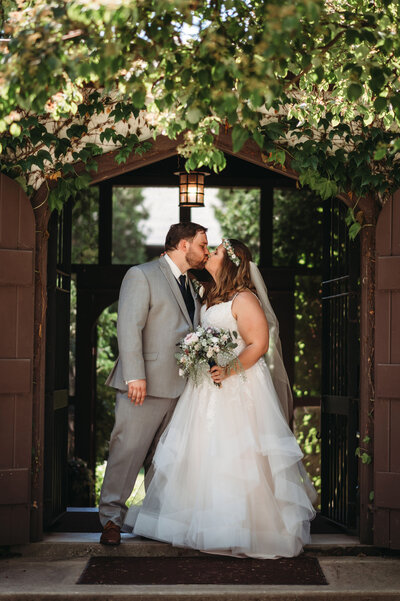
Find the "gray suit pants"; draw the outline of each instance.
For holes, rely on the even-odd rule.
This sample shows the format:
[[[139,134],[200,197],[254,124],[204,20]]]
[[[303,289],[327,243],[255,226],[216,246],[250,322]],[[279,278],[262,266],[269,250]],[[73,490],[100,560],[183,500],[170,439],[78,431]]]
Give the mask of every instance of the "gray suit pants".
[[[150,483],[153,473],[151,462],[159,439],[169,422],[171,418],[178,399],[162,398],[147,396],[141,406],[130,402],[125,391],[117,391],[115,413],[115,423],[111,435],[109,447],[109,456],[99,502],[99,516],[103,528],[109,519],[121,527],[127,510],[126,501],[132,492],[139,470],[144,464],[146,471],[145,486]]]

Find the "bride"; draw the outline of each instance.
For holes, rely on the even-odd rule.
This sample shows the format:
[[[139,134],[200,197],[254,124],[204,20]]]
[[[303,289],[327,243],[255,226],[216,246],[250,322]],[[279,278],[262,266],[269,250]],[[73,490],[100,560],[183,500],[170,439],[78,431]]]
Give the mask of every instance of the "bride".
[[[250,252],[244,244],[234,239],[224,239],[208,260],[206,268],[213,277],[213,283],[205,293],[201,310],[201,324],[238,332],[236,353],[241,366],[240,373],[215,365],[197,386],[189,379],[171,420],[159,443],[153,460],[155,472],[141,507],[132,507],[127,513],[125,525],[137,535],[207,552],[242,557],[272,558],[297,556],[310,538],[310,520],[316,516],[313,504],[316,494],[301,462],[303,455],[288,424],[291,408],[291,395],[287,376],[282,362],[277,322],[260,273],[251,260]]]

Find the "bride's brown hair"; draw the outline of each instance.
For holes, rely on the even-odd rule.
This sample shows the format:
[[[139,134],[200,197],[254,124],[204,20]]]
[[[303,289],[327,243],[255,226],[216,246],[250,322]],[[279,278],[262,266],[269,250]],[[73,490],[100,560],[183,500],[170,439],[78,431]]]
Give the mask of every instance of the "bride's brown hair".
[[[250,273],[250,262],[252,258],[251,252],[244,243],[239,240],[230,238],[229,242],[235,254],[240,260],[239,267],[230,259],[225,247],[217,282],[213,281],[206,291],[204,298],[208,306],[228,301],[233,293],[247,289],[255,293],[255,289],[252,283]]]

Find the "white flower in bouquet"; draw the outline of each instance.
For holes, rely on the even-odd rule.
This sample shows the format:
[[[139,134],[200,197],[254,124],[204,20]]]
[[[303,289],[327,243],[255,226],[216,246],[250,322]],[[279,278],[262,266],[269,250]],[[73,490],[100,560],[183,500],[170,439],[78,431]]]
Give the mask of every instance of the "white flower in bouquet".
[[[190,333],[181,340],[178,344],[180,350],[175,355],[178,365],[180,377],[181,376],[190,378],[196,385],[204,377],[210,377],[208,373],[211,366],[216,365],[222,365],[229,370],[234,368],[240,370],[240,363],[234,350],[237,346],[235,340],[237,337],[237,332],[209,327],[206,329],[200,326],[195,331]]]

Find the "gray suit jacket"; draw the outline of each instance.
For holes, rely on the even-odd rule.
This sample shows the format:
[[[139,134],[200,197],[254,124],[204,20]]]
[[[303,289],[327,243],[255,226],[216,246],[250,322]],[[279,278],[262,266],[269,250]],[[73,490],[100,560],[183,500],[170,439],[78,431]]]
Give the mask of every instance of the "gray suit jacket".
[[[190,283],[195,305],[194,325],[190,320],[185,303],[177,282],[166,260],[162,257],[157,260],[130,268],[123,279],[119,297],[117,330],[118,334],[119,356],[106,382],[109,386],[122,390],[127,390],[126,380],[147,378],[147,395],[168,398],[178,397],[182,393],[186,380],[179,375],[175,355],[178,349],[177,342],[196,327],[199,321],[200,304]]]

